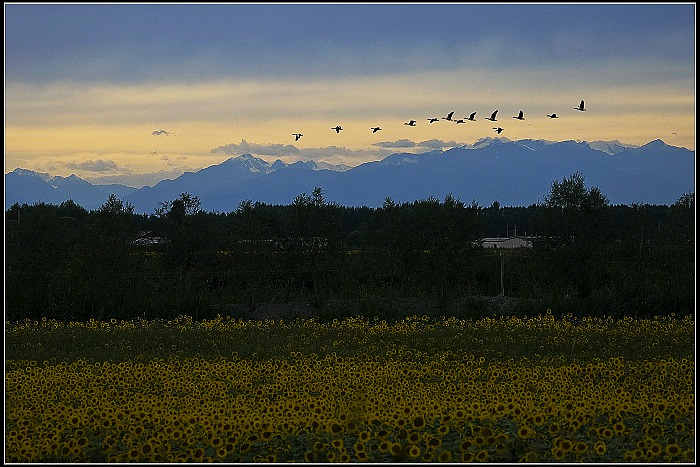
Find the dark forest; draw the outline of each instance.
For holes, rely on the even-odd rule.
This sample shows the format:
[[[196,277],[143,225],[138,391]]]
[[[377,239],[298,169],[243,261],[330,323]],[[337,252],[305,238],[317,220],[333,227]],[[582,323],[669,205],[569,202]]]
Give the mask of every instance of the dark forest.
[[[250,319],[263,319],[273,303],[279,311],[271,316],[290,318],[305,313],[326,321],[356,315],[396,320],[412,314],[479,318],[497,312],[532,316],[550,309],[557,315],[631,317],[694,314],[694,193],[683,194],[673,205],[611,205],[597,187],[588,188],[579,172],[543,188],[544,202],[526,207],[481,206],[447,196],[397,204],[388,197],[381,208],[341,206],[325,198],[321,186],[297,196],[290,205],[270,205],[247,199],[227,213],[201,211],[196,194],[184,193],[174,200],[164,200],[152,215],[136,215],[130,205],[111,195],[98,210],[89,211],[69,200],[59,204],[13,205],[6,213],[5,254],[5,294],[6,320],[52,318],[61,320],[118,319],[171,319],[182,314],[206,320],[218,314]],[[531,240],[530,248],[483,248],[481,238],[517,236]]]

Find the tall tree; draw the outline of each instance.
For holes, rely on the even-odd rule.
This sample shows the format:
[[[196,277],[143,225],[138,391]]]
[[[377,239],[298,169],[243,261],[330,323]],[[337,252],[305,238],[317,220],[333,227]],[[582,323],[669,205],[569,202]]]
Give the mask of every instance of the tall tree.
[[[598,271],[595,267],[596,252],[603,252],[609,237],[610,218],[609,199],[596,187],[586,189],[584,175],[577,171],[568,178],[564,178],[562,182],[553,181],[549,195],[545,197],[543,215],[539,223],[539,231],[548,236],[546,244],[551,248],[554,255],[550,258],[551,264],[558,264],[562,269],[554,274],[565,279],[573,286],[579,298],[587,298],[593,289]]]
[[[187,193],[182,193],[178,198],[160,203],[160,207],[156,211],[156,215],[164,221],[166,241],[163,256],[169,270],[174,271],[178,279],[173,284],[176,294],[176,307],[185,312],[192,314],[198,310],[201,290],[195,288],[197,282],[194,276],[202,267],[215,261],[216,254],[213,236],[211,232],[207,232],[207,215],[199,209],[201,204],[198,197]]]
[[[78,282],[83,285],[82,290],[76,290],[81,305],[78,309],[81,320],[90,317],[103,318],[107,316],[124,316],[134,304],[129,302],[133,297],[124,292],[131,289],[131,283],[137,274],[139,264],[134,257],[129,254],[131,245],[135,232],[135,226],[133,222],[133,207],[111,194],[105,202],[96,211],[92,211],[81,223],[82,240],[70,262],[70,271],[82,279]]]
[[[110,194],[106,202],[102,204],[98,211],[99,212],[105,214],[109,214],[113,215],[120,214],[133,214],[134,208],[131,204],[127,202],[125,203],[121,200],[117,198],[115,194]]]
[[[336,203],[330,203],[324,195],[321,187],[315,187],[311,196],[303,193],[295,197],[290,208],[290,231],[292,235],[290,239],[289,260],[288,266],[290,270],[298,270],[296,276],[300,277],[302,286],[311,293],[311,300],[317,308],[327,299],[331,291],[329,287],[339,270],[339,264],[342,260],[340,253],[341,249],[342,227],[341,207]]]

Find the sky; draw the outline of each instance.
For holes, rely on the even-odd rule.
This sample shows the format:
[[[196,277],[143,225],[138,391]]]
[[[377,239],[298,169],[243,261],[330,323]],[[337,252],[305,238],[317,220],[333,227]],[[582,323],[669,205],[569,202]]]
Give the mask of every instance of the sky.
[[[655,139],[695,150],[695,4],[545,4],[373,3],[322,4],[314,3],[246,4],[21,4],[5,3],[5,174],[18,167],[60,176],[75,174],[93,183],[119,183],[139,187],[212,165],[247,152],[270,162],[312,160],[353,166],[398,152],[419,152],[449,148],[496,136],[495,127],[504,128],[499,136],[513,139],[612,141],[641,146]],[[453,120],[477,112],[475,120],[459,124],[442,119],[454,110]],[[498,109],[496,123],[483,119]],[[585,112],[574,110],[585,99]],[[525,120],[512,119],[522,109]]]

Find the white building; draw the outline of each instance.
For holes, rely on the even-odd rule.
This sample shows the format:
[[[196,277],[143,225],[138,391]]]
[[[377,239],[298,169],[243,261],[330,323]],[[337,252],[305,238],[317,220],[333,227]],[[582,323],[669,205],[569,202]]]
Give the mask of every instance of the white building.
[[[151,231],[140,231],[136,234],[136,238],[131,242],[132,245],[143,246],[162,244],[168,241],[162,237],[158,236]]]
[[[512,237],[483,238],[480,241],[484,248],[532,248],[532,237],[518,236]]]

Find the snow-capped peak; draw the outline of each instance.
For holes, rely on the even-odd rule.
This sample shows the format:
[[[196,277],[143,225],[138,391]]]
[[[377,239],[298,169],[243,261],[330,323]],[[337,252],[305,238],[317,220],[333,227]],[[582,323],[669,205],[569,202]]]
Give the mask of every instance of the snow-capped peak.
[[[265,161],[254,156],[252,154],[246,153],[238,156],[227,159],[224,163],[234,164],[238,164],[248,168],[249,171],[253,173],[269,173],[271,169],[270,165]]]
[[[37,177],[47,182],[49,182],[52,178],[51,174],[37,172],[27,169],[20,168],[16,168],[12,172],[18,175],[33,177]]]
[[[635,145],[625,144],[617,140],[609,141],[604,141],[599,140],[588,143],[593,150],[594,149],[604,152],[608,154],[613,155],[626,150],[638,148],[639,146]]]
[[[351,167],[343,164],[332,164],[327,162],[317,161],[315,170],[329,170],[337,172],[344,172],[351,169]]]
[[[471,145],[471,149],[480,149],[489,146],[493,144],[501,144],[511,142],[511,140],[505,137],[485,137],[476,141]]]
[[[340,164],[332,164],[327,162],[310,160],[301,160],[290,163],[286,163],[278,159],[270,166],[272,171],[273,171],[289,167],[294,168],[303,168],[316,171],[323,170],[328,170],[336,172],[343,172],[348,170],[352,167]]]

